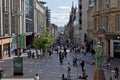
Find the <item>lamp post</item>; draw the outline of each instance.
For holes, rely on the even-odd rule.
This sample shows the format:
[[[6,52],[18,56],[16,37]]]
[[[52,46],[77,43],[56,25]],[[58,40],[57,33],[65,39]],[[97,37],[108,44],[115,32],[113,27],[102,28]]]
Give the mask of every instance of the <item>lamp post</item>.
[[[17,27],[16,28],[16,37],[17,49],[17,56],[20,56],[20,16],[22,16],[24,12],[22,11],[17,10],[15,14],[16,16],[17,25],[16,23]]]
[[[22,33],[25,33],[25,29],[26,30],[24,26],[25,25],[24,22],[25,14],[23,13],[25,13],[24,9],[25,11],[24,2],[23,0],[18,0],[20,1],[16,1],[15,14],[14,12],[15,16],[15,23],[16,27],[15,27],[16,41],[16,45],[17,49],[16,47],[17,51],[17,56],[20,56],[20,48],[24,48],[25,44],[24,46],[24,40],[25,42],[24,38],[24,34]]]

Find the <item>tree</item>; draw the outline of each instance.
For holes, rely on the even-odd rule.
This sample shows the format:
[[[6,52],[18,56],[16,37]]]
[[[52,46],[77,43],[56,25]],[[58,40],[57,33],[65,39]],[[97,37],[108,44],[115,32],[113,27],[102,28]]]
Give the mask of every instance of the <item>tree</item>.
[[[47,48],[50,48],[53,44],[54,39],[51,37],[51,34],[49,30],[47,29],[43,31],[40,37],[36,38],[33,43],[33,46],[38,49],[43,51],[43,56],[45,53]]]

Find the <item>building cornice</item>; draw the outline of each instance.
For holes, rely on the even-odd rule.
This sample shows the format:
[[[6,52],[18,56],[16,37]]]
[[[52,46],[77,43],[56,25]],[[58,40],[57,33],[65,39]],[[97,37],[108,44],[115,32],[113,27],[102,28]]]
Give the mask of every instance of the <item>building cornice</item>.
[[[93,13],[93,17],[96,16],[103,14],[107,14],[110,13],[108,14],[113,13],[120,12],[120,9],[116,8],[118,9],[111,8],[113,9],[109,9],[97,11]]]

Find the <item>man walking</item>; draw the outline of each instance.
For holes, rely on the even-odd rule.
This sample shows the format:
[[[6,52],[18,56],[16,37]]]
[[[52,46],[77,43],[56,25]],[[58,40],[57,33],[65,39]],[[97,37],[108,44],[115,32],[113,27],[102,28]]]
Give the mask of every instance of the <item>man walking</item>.
[[[69,62],[68,61],[67,70],[67,77],[70,77],[71,66]]]
[[[81,65],[82,71],[84,71],[85,62],[83,61],[79,64]]]

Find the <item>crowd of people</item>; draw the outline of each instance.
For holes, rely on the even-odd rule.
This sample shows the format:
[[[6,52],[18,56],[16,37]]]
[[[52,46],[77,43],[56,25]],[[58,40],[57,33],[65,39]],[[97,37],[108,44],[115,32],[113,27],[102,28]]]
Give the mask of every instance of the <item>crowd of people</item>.
[[[62,66],[65,59],[66,61],[67,55],[72,53],[73,54],[81,53],[84,54],[85,57],[88,51],[86,50],[86,46],[80,45],[71,45],[71,47],[66,45],[55,45],[54,47],[47,50],[47,51],[50,57],[52,55],[54,50],[56,51],[59,57],[60,66],[61,64]],[[83,60],[80,61],[75,55],[72,59],[73,59],[73,60],[72,64],[71,62],[68,62],[67,66],[67,70],[65,71],[67,71],[67,75],[63,74],[62,75],[62,80],[71,80],[70,77],[71,77],[70,72],[71,74],[71,66],[76,67],[80,66],[81,67],[82,75],[81,75],[77,78],[81,79],[86,80],[88,76],[85,69],[85,61]],[[40,52],[37,50],[36,50],[33,52],[29,50],[27,53],[28,53],[28,57],[31,58],[31,57],[34,58],[36,54],[37,59],[38,58],[40,57]],[[95,57],[95,53],[96,54],[94,49],[92,47],[89,51],[93,57]],[[115,76],[113,76],[117,79],[119,75],[118,72],[118,68],[114,68],[115,72]],[[108,64],[110,64],[110,60],[107,60],[107,67],[110,66]]]
[[[60,65],[63,65],[64,60],[66,60],[68,54],[74,54],[75,55],[80,52],[84,54],[86,57],[86,53],[85,46],[77,46],[79,45],[75,46],[69,47],[65,45],[64,46],[62,45],[58,45],[54,47],[57,47],[55,49],[58,55],[59,55],[59,59]],[[65,71],[67,71],[67,75],[65,77],[65,74],[62,74],[62,80],[71,80],[71,79],[70,76],[71,78],[70,72],[71,74],[71,66],[75,67],[80,66],[82,71],[82,75],[78,77],[78,78],[86,80],[88,76],[84,67],[85,67],[85,61],[81,61],[76,57],[78,56],[73,56],[72,60],[74,61],[71,63],[72,62],[68,62],[67,66],[67,70]],[[74,65],[71,65],[72,63]]]

